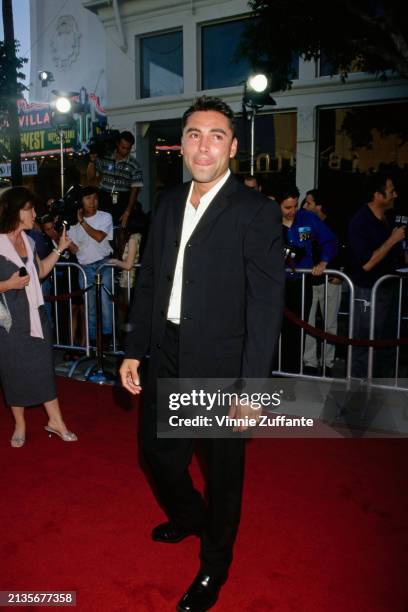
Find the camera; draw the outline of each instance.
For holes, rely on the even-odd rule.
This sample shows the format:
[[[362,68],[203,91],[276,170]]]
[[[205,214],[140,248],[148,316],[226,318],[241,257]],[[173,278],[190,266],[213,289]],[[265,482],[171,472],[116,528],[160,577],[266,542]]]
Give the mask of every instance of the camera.
[[[79,185],[74,185],[69,188],[64,196],[53,203],[50,208],[49,214],[56,219],[55,225],[55,229],[60,233],[65,226],[67,230],[78,222],[77,213],[81,206],[81,195],[82,187]]]
[[[89,152],[92,154],[97,154],[98,157],[102,158],[107,157],[112,154],[114,150],[119,139],[120,134],[119,130],[108,129],[103,131],[92,138],[91,139],[88,144]]]
[[[295,267],[302,259],[306,253],[305,248],[301,247],[298,247],[294,245],[285,245],[283,251],[284,257],[286,262],[288,266]]]

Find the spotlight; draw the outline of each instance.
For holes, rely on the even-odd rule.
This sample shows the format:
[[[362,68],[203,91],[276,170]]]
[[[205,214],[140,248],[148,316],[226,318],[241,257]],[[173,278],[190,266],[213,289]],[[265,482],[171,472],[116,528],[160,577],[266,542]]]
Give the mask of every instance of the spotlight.
[[[268,81],[267,77],[263,74],[255,74],[257,75],[250,76],[247,82],[247,88],[250,89],[254,90],[255,92],[260,93],[265,91],[268,85]]]
[[[43,70],[38,72],[38,77],[41,82],[42,86],[43,87],[47,87],[50,82],[54,81],[54,77],[52,72]]]
[[[66,129],[72,128],[73,120],[73,106],[71,100],[62,92],[57,94],[55,100],[51,104],[51,122],[57,130]]]
[[[274,90],[272,83],[272,79],[261,73],[256,73],[258,74],[250,75],[245,84],[243,101],[245,105],[254,108],[260,108],[265,105],[277,105],[270,92]]]
[[[66,114],[70,112],[72,108],[72,104],[70,100],[67,98],[63,96],[59,97],[58,97],[55,103],[55,107],[58,112],[62,114]]]

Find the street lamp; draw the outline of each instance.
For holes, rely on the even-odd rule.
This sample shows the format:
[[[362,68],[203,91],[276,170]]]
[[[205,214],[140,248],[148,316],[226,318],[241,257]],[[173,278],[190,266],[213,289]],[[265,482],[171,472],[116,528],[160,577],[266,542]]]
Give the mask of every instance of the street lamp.
[[[272,80],[262,73],[258,73],[249,76],[244,86],[243,106],[246,111],[247,108],[250,112],[251,132],[250,165],[250,175],[254,177],[255,161],[255,119],[257,111],[265,105],[276,105],[276,101],[272,98],[271,93],[273,90]]]
[[[61,197],[64,197],[64,129],[71,127],[73,121],[72,106],[72,101],[66,96],[60,95],[56,91],[57,98],[51,105],[52,110],[51,113],[51,120],[59,136],[60,146],[60,166],[61,188]]]

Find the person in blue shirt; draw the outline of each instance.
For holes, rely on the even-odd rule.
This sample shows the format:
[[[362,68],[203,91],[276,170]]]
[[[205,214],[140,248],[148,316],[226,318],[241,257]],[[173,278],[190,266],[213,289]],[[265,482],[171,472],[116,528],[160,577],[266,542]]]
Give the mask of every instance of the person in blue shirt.
[[[333,233],[316,215],[303,209],[298,210],[299,190],[295,185],[287,185],[275,190],[274,195],[281,208],[285,248],[285,253],[289,253],[287,257],[288,268],[309,268],[313,276],[319,276],[323,274],[329,263],[337,254],[337,239]],[[285,306],[300,318],[307,321],[312,300],[312,287],[310,274],[306,274],[304,307],[302,313],[302,275],[293,271],[288,271],[286,277]],[[290,322],[285,318],[282,329],[282,355],[281,370],[289,372],[299,372],[302,360],[301,349],[301,329]],[[317,264],[314,260],[315,252],[319,255]]]

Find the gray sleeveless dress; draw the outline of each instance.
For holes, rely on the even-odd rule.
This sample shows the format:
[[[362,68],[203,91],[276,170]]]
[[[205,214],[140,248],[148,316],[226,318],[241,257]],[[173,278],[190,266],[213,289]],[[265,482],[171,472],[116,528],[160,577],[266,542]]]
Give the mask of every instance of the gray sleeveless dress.
[[[39,404],[56,398],[56,392],[52,348],[52,339],[47,316],[44,306],[41,306],[39,310],[44,339],[30,337],[30,328],[29,307],[26,292],[22,290],[11,290],[4,293],[12,319],[12,325],[9,332],[0,326],[0,380],[7,404],[22,407]],[[0,281],[6,280],[19,269],[13,262],[0,255]]]

